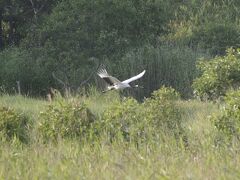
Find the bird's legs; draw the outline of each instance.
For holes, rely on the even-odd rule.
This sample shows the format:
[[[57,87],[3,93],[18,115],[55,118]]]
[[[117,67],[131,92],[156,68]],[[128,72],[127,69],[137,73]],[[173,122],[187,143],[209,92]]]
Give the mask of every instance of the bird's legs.
[[[102,91],[102,93],[105,93],[112,90],[113,89],[109,89]]]
[[[135,85],[133,86],[131,87],[133,88],[145,88],[143,86]]]
[[[112,85],[111,87],[107,87],[109,88],[101,92],[104,93],[105,93],[114,89]]]

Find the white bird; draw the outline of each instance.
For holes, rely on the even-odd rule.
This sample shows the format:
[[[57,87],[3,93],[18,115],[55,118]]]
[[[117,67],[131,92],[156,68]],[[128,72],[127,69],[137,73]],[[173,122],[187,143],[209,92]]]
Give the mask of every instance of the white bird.
[[[138,85],[132,86],[128,83],[132,83],[131,82],[136,80],[140,78],[145,74],[145,70],[139,74],[128,79],[121,82],[122,81],[120,81],[116,78],[108,74],[108,73],[105,68],[101,68],[103,69],[99,69],[97,73],[102,79],[104,79],[107,84],[108,84],[107,89],[108,90],[102,92],[105,92],[116,89],[117,90],[125,89],[126,88],[139,87]]]

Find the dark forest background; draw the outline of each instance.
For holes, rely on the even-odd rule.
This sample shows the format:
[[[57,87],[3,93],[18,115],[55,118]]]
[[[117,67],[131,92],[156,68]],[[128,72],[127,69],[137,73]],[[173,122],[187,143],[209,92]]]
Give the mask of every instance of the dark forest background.
[[[63,91],[70,88],[72,92],[76,92],[80,89],[92,86],[101,87],[101,82],[95,73],[99,64],[105,64],[109,72],[121,80],[125,79],[146,69],[146,74],[138,83],[144,86],[144,89],[127,92],[139,98],[147,96],[154,90],[163,85],[171,86],[181,93],[182,97],[187,98],[192,97],[192,80],[198,76],[195,62],[202,58],[210,58],[224,54],[228,47],[240,47],[240,5],[239,0],[132,0],[101,0],[97,1],[91,0],[0,0],[0,91],[10,93],[16,92],[16,82],[20,81],[22,94],[34,96],[45,96],[51,87]]]

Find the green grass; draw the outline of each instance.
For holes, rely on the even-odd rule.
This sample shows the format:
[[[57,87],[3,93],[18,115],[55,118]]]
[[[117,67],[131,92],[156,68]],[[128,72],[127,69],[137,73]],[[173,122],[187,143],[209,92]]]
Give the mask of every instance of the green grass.
[[[36,99],[32,98],[23,96],[15,95],[17,96],[3,95],[1,96],[0,97],[0,106],[11,107],[15,109],[25,113],[33,118],[35,118],[38,116],[39,112],[43,110],[45,106],[46,105],[50,103],[44,100],[38,99]]]
[[[0,146],[0,178],[3,179],[240,179],[240,170],[239,142],[229,146],[215,147],[214,143],[216,132],[214,127],[208,119],[208,115],[218,111],[217,105],[211,103],[195,101],[179,101],[178,104],[184,111],[183,116],[185,121],[184,126],[186,127],[189,140],[189,148],[185,147],[171,137],[165,137],[164,140],[154,143],[150,142],[146,142],[137,147],[133,144],[120,141],[115,141],[110,144],[103,136],[93,142],[81,142],[77,140],[73,140],[59,139],[57,144],[50,142],[46,144],[42,143],[40,139],[36,139],[29,144],[22,144],[15,140],[8,142],[1,141]],[[0,96],[0,105],[10,106],[31,114],[35,117],[41,111],[48,102],[24,97],[14,96]],[[104,96],[99,99],[97,94],[87,97],[82,98],[96,114],[100,114],[109,104],[107,100],[109,95]]]
[[[49,178],[54,179],[113,179],[153,179],[157,178],[172,179],[225,179],[238,179],[240,175],[239,173],[240,163],[238,152],[225,149],[219,150],[210,147],[206,148],[202,147],[199,151],[195,152],[187,151],[178,147],[173,143],[160,144],[160,145],[153,147],[150,145],[143,146],[139,148],[129,145],[115,143],[111,145],[100,142],[94,146],[90,144],[81,144],[76,142],[62,141],[56,145],[51,144],[45,145],[36,143],[28,147],[18,147],[14,144],[2,146],[1,155],[0,160],[1,160],[0,171],[0,176],[5,179],[45,179]]]

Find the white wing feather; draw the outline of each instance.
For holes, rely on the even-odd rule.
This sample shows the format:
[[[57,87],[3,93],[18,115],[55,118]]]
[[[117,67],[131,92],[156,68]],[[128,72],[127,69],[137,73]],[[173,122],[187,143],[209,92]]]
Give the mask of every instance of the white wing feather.
[[[97,73],[101,78],[105,77],[109,77],[110,76],[107,72],[106,69],[99,69]]]
[[[107,69],[101,69],[99,70],[98,70],[97,74],[109,84],[111,85],[121,83],[118,79],[108,74],[109,73],[105,70]]]
[[[122,81],[122,83],[127,83],[127,84],[140,78],[144,75],[146,71],[144,69],[144,71],[137,75],[126,80]]]

